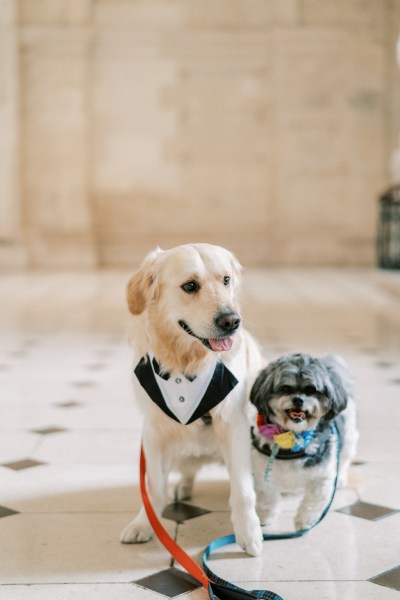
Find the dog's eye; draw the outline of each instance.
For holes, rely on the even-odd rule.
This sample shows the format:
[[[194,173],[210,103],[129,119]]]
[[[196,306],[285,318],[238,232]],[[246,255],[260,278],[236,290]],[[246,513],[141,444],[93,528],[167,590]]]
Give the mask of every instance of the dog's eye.
[[[191,280],[182,285],[181,288],[183,291],[189,294],[196,293],[200,288],[200,287],[197,281]]]
[[[223,282],[225,286],[229,285],[230,281],[230,277],[228,276],[224,276]]]
[[[310,395],[310,396],[314,395],[317,391],[314,385],[309,385],[305,387],[304,391],[306,395]]]
[[[280,387],[280,392],[283,394],[288,395],[292,393],[293,393],[293,388],[291,386],[287,385]]]

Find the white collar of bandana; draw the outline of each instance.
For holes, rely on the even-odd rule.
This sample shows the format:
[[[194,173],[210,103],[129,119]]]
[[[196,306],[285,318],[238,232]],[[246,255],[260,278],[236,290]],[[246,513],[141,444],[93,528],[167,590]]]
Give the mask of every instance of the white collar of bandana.
[[[178,419],[181,423],[186,424],[199,405],[212,379],[215,369],[215,364],[208,365],[204,370],[197,374],[196,378],[189,380],[184,374],[178,373],[173,373],[166,379],[157,374],[154,365],[154,356],[150,356],[150,362],[158,385],[164,398],[166,404],[169,409]]]
[[[160,373],[160,368],[154,356],[150,354],[141,359],[135,369],[135,373],[140,383],[150,397],[164,413],[182,424],[188,424],[201,417],[225,398],[238,382],[232,373],[220,362],[208,366],[199,373],[192,379],[181,373]]]

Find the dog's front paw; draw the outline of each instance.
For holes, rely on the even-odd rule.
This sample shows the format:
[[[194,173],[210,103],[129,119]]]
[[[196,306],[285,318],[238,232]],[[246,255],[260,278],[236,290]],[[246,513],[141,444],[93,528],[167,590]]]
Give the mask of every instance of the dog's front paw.
[[[193,484],[193,480],[182,479],[175,487],[174,496],[174,500],[179,501],[188,500],[192,498]]]
[[[276,519],[276,514],[274,513],[259,511],[257,511],[260,519],[261,526],[264,527],[268,527],[273,525]]]
[[[341,488],[346,488],[348,484],[348,472],[346,471],[342,472],[340,472],[338,477],[337,484],[337,488],[343,489]]]
[[[300,531],[309,528],[316,523],[319,517],[319,515],[313,514],[302,515],[297,514],[295,518],[295,527],[296,531]]]
[[[250,522],[240,524],[239,526],[234,527],[236,541],[249,556],[257,556],[261,555],[263,546],[263,536],[259,520],[256,516],[248,521]]]
[[[263,539],[262,537],[258,538],[257,536],[253,537],[247,541],[245,541],[241,544],[240,544],[245,551],[249,556],[253,556],[256,557],[261,555],[263,546]]]
[[[256,511],[259,517],[260,521],[262,527],[269,526],[273,525],[276,520],[279,513],[279,505],[275,504],[266,504],[268,505],[257,506]]]
[[[150,525],[139,518],[135,518],[124,528],[120,536],[120,542],[127,544],[143,543],[149,541],[152,537],[153,531]]]

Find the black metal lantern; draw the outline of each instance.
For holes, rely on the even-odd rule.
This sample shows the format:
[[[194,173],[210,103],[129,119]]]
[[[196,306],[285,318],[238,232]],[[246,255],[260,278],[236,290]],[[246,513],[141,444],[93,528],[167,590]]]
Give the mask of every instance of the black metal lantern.
[[[380,197],[380,209],[378,233],[378,263],[379,267],[389,269],[400,269],[400,184],[392,187]]]

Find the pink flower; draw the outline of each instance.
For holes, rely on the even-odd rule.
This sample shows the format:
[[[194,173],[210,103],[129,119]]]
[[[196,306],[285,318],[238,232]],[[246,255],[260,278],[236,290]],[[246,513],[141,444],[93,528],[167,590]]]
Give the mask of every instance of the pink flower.
[[[259,426],[258,428],[260,435],[272,441],[275,435],[282,433],[282,431],[280,427],[276,424],[274,424],[267,423]]]

